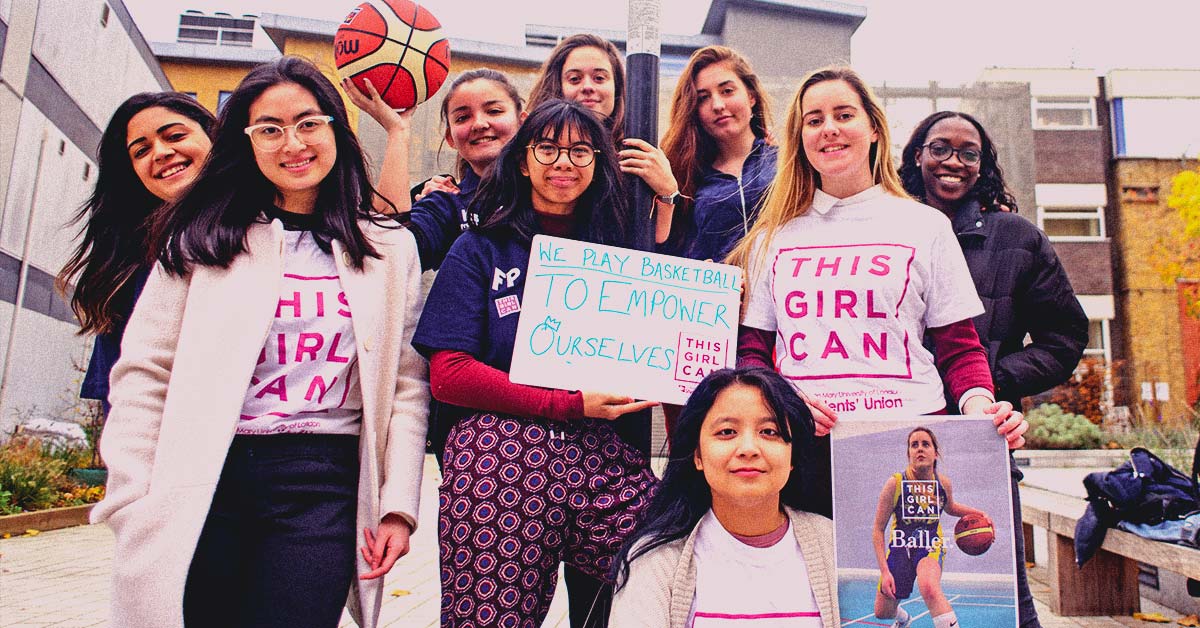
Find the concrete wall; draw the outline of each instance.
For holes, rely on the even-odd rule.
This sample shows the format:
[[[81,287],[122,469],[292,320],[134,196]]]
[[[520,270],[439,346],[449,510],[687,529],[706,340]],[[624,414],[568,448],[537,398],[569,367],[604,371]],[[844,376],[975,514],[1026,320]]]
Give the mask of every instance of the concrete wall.
[[[758,74],[768,76],[802,76],[813,69],[830,64],[849,65],[851,56],[850,39],[855,27],[850,21],[818,17],[799,18],[791,11],[761,6],[730,4],[727,9],[722,37],[724,45],[737,49],[750,60]]]
[[[91,190],[96,178],[95,153],[102,129],[116,106],[133,92],[162,90],[166,81],[120,0],[10,0],[0,8],[5,27],[0,73],[8,89],[0,89],[0,374],[0,436],[9,433],[19,417],[28,417],[35,408],[44,416],[62,416],[75,402],[81,374],[75,367],[86,362],[91,340],[76,336],[77,324],[62,298],[53,292],[53,279],[74,246],[77,229],[68,226],[70,219]],[[109,8],[106,23],[101,23],[105,5]]]

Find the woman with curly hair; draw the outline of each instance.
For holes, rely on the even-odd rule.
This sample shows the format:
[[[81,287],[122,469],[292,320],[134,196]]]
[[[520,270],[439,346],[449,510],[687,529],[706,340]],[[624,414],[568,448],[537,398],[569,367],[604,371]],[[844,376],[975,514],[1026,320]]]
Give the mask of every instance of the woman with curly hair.
[[[1067,276],[1048,238],[1031,222],[1017,216],[1017,202],[1007,190],[993,142],[981,124],[967,113],[944,111],[929,116],[918,125],[904,149],[899,173],[906,192],[949,217],[985,311],[972,319],[987,354],[997,397],[1019,407],[1022,397],[1039,393],[1065,381],[1078,363],[1088,339],[1088,322]],[[1010,460],[1015,519],[1019,607],[1022,628],[1031,628],[1039,625],[1026,577],[1017,484],[1023,475]]]

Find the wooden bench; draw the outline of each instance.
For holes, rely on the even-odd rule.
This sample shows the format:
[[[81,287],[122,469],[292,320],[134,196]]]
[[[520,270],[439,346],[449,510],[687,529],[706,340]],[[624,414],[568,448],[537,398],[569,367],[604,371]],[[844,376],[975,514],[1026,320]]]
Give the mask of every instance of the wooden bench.
[[[1075,564],[1074,540],[1076,523],[1086,508],[1086,500],[1036,488],[1021,487],[1020,494],[1025,538],[1026,560],[1033,561],[1032,527],[1048,530],[1048,567],[1051,611],[1060,616],[1128,615],[1140,610],[1138,562],[1150,565],[1200,580],[1200,550],[1163,542],[1153,541],[1110,527],[1100,550],[1080,569]]]

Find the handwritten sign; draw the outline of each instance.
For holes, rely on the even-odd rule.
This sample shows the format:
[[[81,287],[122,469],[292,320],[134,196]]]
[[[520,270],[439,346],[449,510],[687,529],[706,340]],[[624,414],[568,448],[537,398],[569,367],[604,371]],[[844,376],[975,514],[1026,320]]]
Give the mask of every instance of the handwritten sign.
[[[682,405],[697,383],[711,371],[735,365],[741,270],[736,267],[539,235],[533,239],[510,375],[513,382],[571,390],[594,390]]]

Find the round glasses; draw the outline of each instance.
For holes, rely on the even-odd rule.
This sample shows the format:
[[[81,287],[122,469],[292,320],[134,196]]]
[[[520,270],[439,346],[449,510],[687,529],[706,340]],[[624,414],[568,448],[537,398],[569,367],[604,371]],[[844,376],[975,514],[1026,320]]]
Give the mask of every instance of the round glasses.
[[[265,152],[274,152],[284,147],[289,129],[293,132],[297,140],[308,146],[320,143],[327,139],[325,132],[334,118],[326,115],[318,115],[302,119],[292,125],[283,126],[267,123],[249,126],[244,129],[254,146]]]
[[[922,146],[932,158],[940,162],[946,161],[953,155],[957,153],[960,162],[967,166],[974,166],[980,164],[982,157],[980,150],[972,148],[955,149],[948,144],[935,141]]]
[[[535,160],[542,165],[550,166],[556,163],[562,154],[566,153],[570,162],[577,167],[582,168],[586,167],[593,163],[596,153],[601,152],[586,142],[578,142],[566,147],[562,147],[553,142],[543,141],[526,146],[533,152]]]

